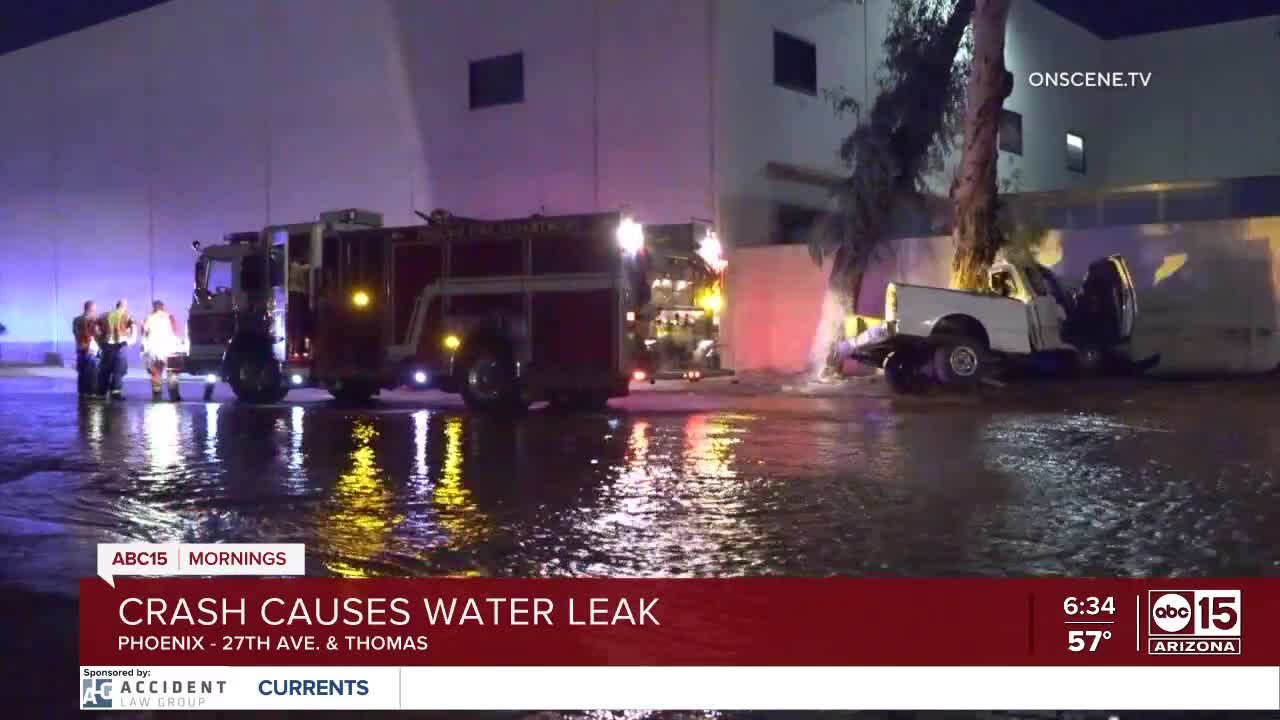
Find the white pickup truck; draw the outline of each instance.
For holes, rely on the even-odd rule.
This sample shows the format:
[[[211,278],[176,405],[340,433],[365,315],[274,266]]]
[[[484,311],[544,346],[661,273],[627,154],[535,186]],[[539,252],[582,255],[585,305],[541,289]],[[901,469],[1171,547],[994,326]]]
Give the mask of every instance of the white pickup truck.
[[[1049,269],[1039,264],[995,263],[987,273],[987,288],[973,292],[890,282],[886,292],[884,322],[858,335],[848,344],[848,355],[883,367],[892,389],[902,392],[918,389],[926,379],[953,386],[974,385],[994,366],[1029,359],[1041,354],[1067,354],[1077,366],[1092,371],[1114,361],[1132,365],[1121,350],[1131,337],[1137,313],[1135,289],[1124,259],[1115,255],[1091,264],[1079,289],[1066,292]]]

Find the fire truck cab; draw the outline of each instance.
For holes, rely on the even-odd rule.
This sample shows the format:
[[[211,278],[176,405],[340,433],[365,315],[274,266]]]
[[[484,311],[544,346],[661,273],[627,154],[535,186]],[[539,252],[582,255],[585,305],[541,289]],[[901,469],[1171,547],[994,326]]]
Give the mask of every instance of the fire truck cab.
[[[729,372],[721,366],[719,332],[721,315],[724,309],[723,284],[727,262],[716,233],[709,223],[697,220],[687,223],[646,227],[646,280],[650,288],[650,300],[638,310],[635,327],[645,348],[645,372],[649,379],[687,379],[692,381]]]
[[[188,325],[188,355],[175,359],[188,373],[205,375],[210,395],[214,383],[225,380],[243,402],[273,402],[283,399],[291,388],[322,387],[343,402],[365,402],[383,389],[404,386],[460,393],[470,408],[488,412],[519,410],[540,399],[571,408],[601,408],[610,397],[625,395],[644,354],[633,328],[637,310],[649,301],[644,228],[621,212],[489,221],[458,218],[437,210],[424,225],[386,228],[376,212],[345,210],[321,214],[315,222],[266,227],[263,231],[228,235],[222,245],[205,248],[196,243],[195,287]]]

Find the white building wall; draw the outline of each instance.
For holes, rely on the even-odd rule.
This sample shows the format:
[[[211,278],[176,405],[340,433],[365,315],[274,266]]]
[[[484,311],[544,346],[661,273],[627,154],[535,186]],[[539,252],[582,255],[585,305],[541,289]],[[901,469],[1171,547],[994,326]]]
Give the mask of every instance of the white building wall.
[[[587,209],[582,203],[594,200],[591,139],[594,123],[592,88],[592,10],[588,0],[553,0],[543,3],[525,3],[514,0],[420,2],[396,0],[393,5],[407,86],[405,90],[422,142],[422,171],[429,180],[431,200],[420,209],[446,208],[457,214],[484,217],[531,214],[545,208],[548,213]],[[517,52],[524,53],[524,103],[473,110],[468,109],[468,62]]]
[[[182,311],[191,294],[192,240],[216,241],[226,232],[303,219],[331,207],[364,206],[385,209],[390,220],[409,222],[409,169],[404,127],[395,107],[396,94],[384,49],[394,44],[386,5],[352,0],[271,0],[261,3],[226,3],[215,0],[185,0],[159,6],[0,58],[0,72],[14,92],[0,129],[11,141],[0,177],[0,308],[9,332],[3,343],[8,359],[37,359],[45,350],[70,351],[69,323],[84,299],[96,299],[103,308],[125,296],[139,315],[155,297]]]
[[[446,0],[427,3],[393,0],[411,109],[423,140],[424,172],[430,177],[433,202],[458,214],[491,217],[628,208],[645,222],[672,222],[708,216],[711,192],[709,154],[710,138],[705,8],[702,3],[679,0],[650,0],[640,3],[617,0]],[[467,62],[517,52],[524,53],[525,102],[471,111],[467,103]]]
[[[1003,152],[999,155],[1001,178],[1016,178],[1014,190],[1028,192],[1095,187],[1104,185],[1104,160],[1111,142],[1105,120],[1106,93],[1099,88],[1058,88],[1033,86],[1029,79],[1033,72],[1100,71],[1105,69],[1104,49],[1107,42],[1030,0],[1017,0],[1012,4],[1006,36],[1006,64],[1014,78],[1014,88],[1004,107],[1023,115],[1023,154],[1019,156]],[[1065,136],[1068,131],[1081,135],[1086,140],[1087,172],[1082,174],[1067,169]]]
[[[849,0],[714,0],[716,13],[717,185],[720,190],[720,222],[728,241],[744,246],[770,243],[776,204],[784,202],[815,208],[826,208],[828,193],[821,188],[770,179],[764,174],[768,162],[781,162],[836,174],[848,173],[837,156],[839,145],[857,123],[854,116],[837,117],[823,91],[842,88],[867,111],[878,92],[877,77],[884,59],[882,43],[890,21],[893,0],[868,0],[860,4]],[[1096,90],[1068,90],[1032,87],[1027,80],[1031,72],[1081,67],[1102,70],[1104,41],[1029,0],[1013,3],[1007,37],[1006,62],[1016,81],[1005,107],[1023,114],[1023,156],[1000,153],[1001,178],[1017,177],[1017,188],[1023,192],[1099,185],[1104,151],[1104,97]],[[817,54],[818,95],[813,96],[773,85],[773,39],[775,29],[815,43]],[[1065,134],[1068,128],[1087,137],[1092,170],[1084,176],[1066,169]],[[945,195],[955,168],[955,154],[943,170],[929,178],[930,190]]]
[[[9,141],[0,176],[0,320],[10,328],[1,352],[38,357],[55,340],[68,352],[67,324],[83,299],[129,297],[137,308],[156,296],[182,308],[190,290],[191,240],[214,241],[226,232],[306,219],[325,209],[359,206],[382,211],[390,223],[414,223],[413,210],[442,207],[464,215],[496,217],[630,207],[645,223],[711,218],[732,247],[769,243],[779,202],[824,208],[827,190],[766,178],[767,163],[779,162],[840,174],[837,146],[856,121],[837,117],[821,91],[843,87],[866,107],[874,96],[891,0],[436,0],[266,0],[232,3],[215,0],[178,0],[0,57],[0,81],[10,94],[0,130]],[[1106,43],[1028,0],[1017,1],[1011,14],[1006,57],[1016,83],[1007,107],[1023,114],[1023,156],[1001,155],[1000,172],[1026,191],[1159,179],[1280,172],[1280,102],[1266,92],[1268,64],[1248,61],[1272,41],[1273,22],[1255,21]],[[525,102],[473,111],[467,107],[467,62],[514,52],[525,54]],[[817,48],[818,95],[812,97],[773,84],[773,30],[810,40]],[[1147,91],[1033,88],[1029,73],[1078,69],[1151,70],[1156,84]],[[1088,142],[1089,170],[1084,176],[1065,170],[1065,131],[1078,131]],[[930,182],[941,193],[950,181],[949,168]]]
[[[7,88],[8,108],[20,107],[23,111],[0,113],[0,134],[9,139],[0,166],[4,181],[0,186],[0,324],[6,325],[8,334],[0,339],[0,360],[12,359],[13,352],[6,346],[14,340],[42,341],[52,337],[61,328],[53,309],[58,285],[57,249],[54,230],[62,204],[56,201],[59,180],[57,136],[52,130],[54,116],[52,78],[48,62],[51,53],[46,44],[12,56],[0,65],[0,86]],[[32,347],[31,353],[49,351],[52,347]]]
[[[1210,179],[1280,174],[1280,95],[1274,92],[1280,18],[1270,17],[1109,41],[1104,51],[1109,70],[1152,73],[1150,87],[1114,90],[1108,94],[1107,122],[1111,151],[1106,164],[1106,180],[1111,184]]]
[[[843,170],[837,154],[840,143],[854,125],[853,117],[838,118],[822,91],[842,89],[866,107],[868,92],[875,94],[874,79],[866,69],[879,67],[880,39],[884,31],[889,0],[870,0],[862,5],[844,0],[714,0],[715,23],[716,125],[715,160],[721,233],[729,244],[744,246],[770,243],[777,203],[782,202],[814,208],[826,208],[828,192],[821,188],[777,181],[765,176],[768,162],[782,162],[837,174]],[[817,59],[817,96],[774,85],[773,31],[778,30],[815,44]]]
[[[86,297],[105,305],[126,296],[139,314],[156,297],[182,311],[191,290],[191,240],[216,241],[228,232],[311,218],[327,208],[362,207],[382,211],[391,225],[417,222],[412,210],[445,207],[459,214],[493,218],[628,207],[647,223],[711,217],[712,197],[707,4],[675,0],[543,0],[534,4],[520,0],[264,0],[254,3],[178,0],[1,57],[0,72],[13,110],[0,115],[0,133],[10,140],[0,174],[0,318],[8,328],[0,358],[38,360],[45,351],[70,352],[69,323]],[[468,108],[468,61],[513,52],[525,54],[525,103],[473,111]]]
[[[714,220],[713,142],[713,66],[710,0],[588,0],[600,15],[597,38],[600,67],[599,99],[600,183],[599,210],[628,204],[644,222],[677,223],[693,219]]]

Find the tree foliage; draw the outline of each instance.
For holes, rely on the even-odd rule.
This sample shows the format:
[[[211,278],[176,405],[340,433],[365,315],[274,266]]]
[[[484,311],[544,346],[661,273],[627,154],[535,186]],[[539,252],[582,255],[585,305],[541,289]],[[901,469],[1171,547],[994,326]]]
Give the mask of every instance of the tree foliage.
[[[885,243],[897,221],[925,214],[926,178],[942,169],[962,121],[967,71],[964,52],[967,28],[975,0],[895,0],[889,28],[884,41],[885,61],[877,76],[878,94],[867,112],[842,88],[824,92],[837,114],[857,116],[859,123],[839,147],[839,155],[851,173],[833,194],[834,210],[824,231],[811,238],[810,251],[816,263],[832,258],[831,287],[852,311],[856,312],[863,274]]]
[[[1020,264],[1030,264],[1038,262],[1038,256],[1050,229],[1042,214],[1031,204],[1009,202],[1007,197],[1020,191],[1021,177],[1016,169],[1011,175],[1000,182],[1000,195],[997,199],[997,211],[996,226],[1002,240],[1000,252],[1006,260]]]

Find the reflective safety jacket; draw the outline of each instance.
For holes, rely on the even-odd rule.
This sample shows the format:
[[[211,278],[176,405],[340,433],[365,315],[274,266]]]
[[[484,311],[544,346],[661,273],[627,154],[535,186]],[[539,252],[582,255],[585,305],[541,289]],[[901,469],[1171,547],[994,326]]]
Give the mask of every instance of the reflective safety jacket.
[[[176,318],[166,311],[162,310],[154,312],[143,321],[143,349],[145,353],[155,357],[168,357],[179,350],[179,338]]]
[[[134,339],[134,324],[133,320],[126,310],[114,309],[105,318],[103,336],[106,344],[130,344]]]
[[[98,332],[99,316],[95,315],[91,316],[82,314],[73,320],[72,328],[77,351],[95,352],[97,348],[96,336]]]

